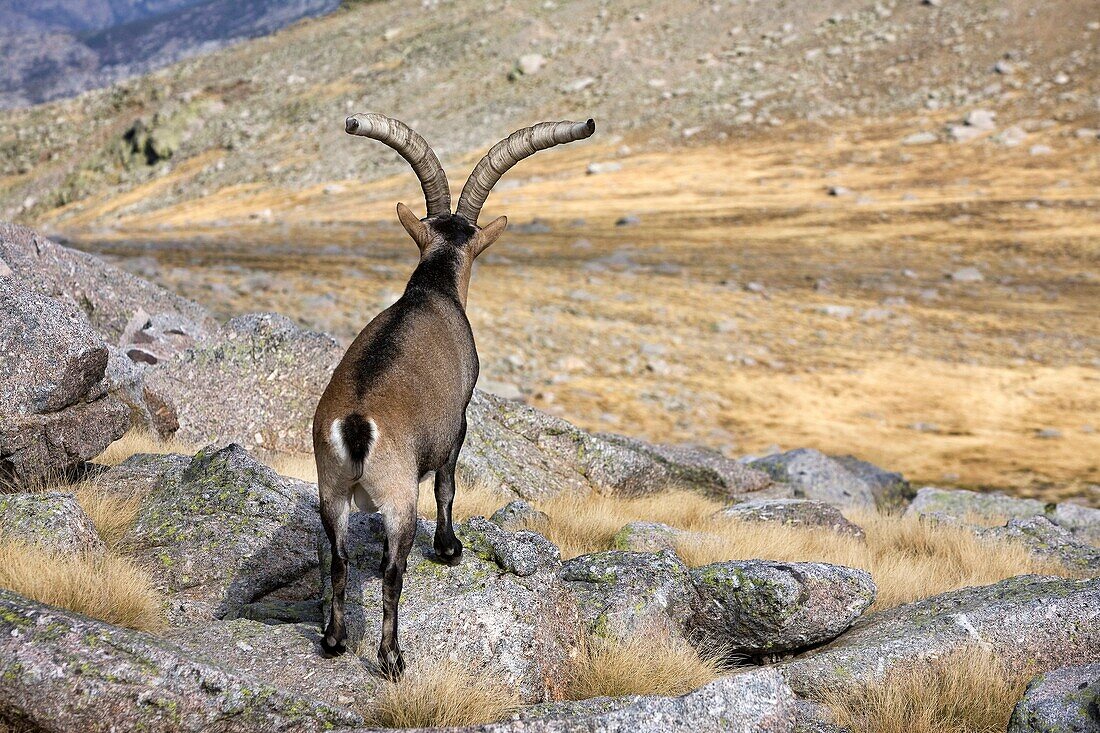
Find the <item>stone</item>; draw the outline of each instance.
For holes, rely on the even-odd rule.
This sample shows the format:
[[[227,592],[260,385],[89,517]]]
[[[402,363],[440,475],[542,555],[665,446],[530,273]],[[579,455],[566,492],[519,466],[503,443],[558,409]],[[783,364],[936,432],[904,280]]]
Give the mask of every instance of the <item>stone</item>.
[[[241,315],[185,350],[146,373],[146,384],[174,406],[179,427],[176,437],[183,441],[198,444],[226,441],[267,450],[301,452],[312,452],[311,422],[316,405],[344,351],[330,336],[299,328],[284,316],[271,313]]]
[[[626,524],[615,534],[612,540],[613,549],[636,552],[660,552],[664,550],[675,552],[677,542],[689,536],[690,532],[658,522],[637,521]]]
[[[691,570],[691,576],[700,600],[692,626],[704,638],[703,644],[735,654],[769,657],[812,647],[835,638],[849,628],[875,600],[876,588],[870,574],[863,570],[821,563],[787,563],[758,560],[745,560],[716,563]]]
[[[263,682],[210,659],[223,657],[217,649],[208,657],[200,657],[153,635],[117,627],[87,617],[38,603],[0,589],[0,705],[5,714],[27,722],[35,731],[105,733],[117,730],[141,730],[156,733],[172,733],[183,730],[216,730],[225,733],[282,733],[288,731],[317,732],[338,727],[362,726],[363,720],[358,714]]]
[[[983,282],[984,277],[980,270],[974,267],[963,267],[951,274],[951,278],[954,282],[967,283]]]
[[[932,132],[918,132],[909,135],[902,140],[902,145],[922,145],[931,144],[937,142],[938,138],[936,134]]]
[[[559,551],[542,536],[530,531],[506,532],[487,520],[477,517],[454,527],[465,548],[460,565],[451,567],[437,563],[432,545],[435,523],[420,519],[404,579],[400,610],[400,642],[406,662],[457,659],[497,676],[518,691],[525,703],[533,703],[560,697],[567,683],[568,663],[575,648],[580,617],[575,600],[558,575],[561,567]],[[379,572],[384,534],[380,514],[352,514],[348,539],[349,561],[346,613],[349,649],[360,649],[365,659],[373,660],[382,616],[382,579]],[[319,538],[326,605],[331,596],[328,541]]]
[[[984,130],[991,130],[995,128],[995,120],[996,114],[988,110],[980,109],[976,109],[969,112],[965,119],[965,125]]]
[[[6,540],[17,540],[59,552],[72,553],[101,553],[104,549],[104,545],[96,530],[95,526],[72,494],[56,492],[0,494],[0,537]]]
[[[1038,576],[1019,576],[991,585],[961,589],[866,616],[840,638],[797,659],[780,664],[778,668],[799,696],[809,697],[828,686],[843,687],[878,683],[891,671],[904,668],[978,644],[998,655],[1012,672],[1035,668],[1042,672],[1066,665],[1092,661],[1100,656],[1100,580],[1075,580]]]
[[[120,338],[130,320],[138,310],[144,310],[152,318],[169,317],[195,338],[216,327],[214,319],[201,306],[107,263],[95,256],[57,244],[30,229],[16,224],[0,223],[0,259],[7,263],[17,280],[27,287],[64,302],[83,312],[97,333],[107,342],[114,343]]]
[[[1074,536],[1085,543],[1100,546],[1100,509],[1088,507],[1068,502],[1063,502],[1057,504],[1048,516],[1051,521],[1073,532]]]
[[[1046,514],[1048,504],[1034,499],[1021,499],[993,493],[976,492],[967,490],[950,490],[933,487],[924,487],[919,489],[916,496],[906,511],[906,515],[916,515],[921,516],[932,513],[941,514],[962,520],[971,515],[1002,519],[1042,516]]]
[[[133,556],[151,571],[157,588],[169,595],[168,614],[173,625],[202,625],[206,620],[238,614],[242,607],[275,592],[299,591],[290,600],[317,599],[321,593],[316,573],[318,562],[316,543],[321,530],[316,490],[314,485],[280,476],[258,461],[238,445],[231,444],[223,448],[207,447],[191,458],[144,456],[138,462],[149,473],[157,463],[164,469],[144,496],[134,525],[122,540]],[[99,481],[106,484],[110,474],[103,475]],[[296,581],[304,582],[304,587],[295,588]]]
[[[1100,548],[1078,541],[1071,532],[1055,524],[1044,516],[1034,516],[1029,518],[1009,520],[1006,526],[986,529],[978,528],[974,530],[979,536],[1007,542],[1014,542],[1022,544],[1036,557],[1061,563],[1067,568],[1081,574],[1100,575]]]
[[[544,65],[547,61],[543,55],[536,53],[532,53],[521,56],[518,61],[517,67],[521,74],[526,75],[535,75]]]
[[[1009,723],[1008,733],[1096,733],[1100,730],[1100,663],[1094,662],[1089,664],[1062,667],[1036,676],[1029,684],[1020,702],[1016,705]]]
[[[568,589],[575,595],[583,620],[592,634],[605,638],[626,639],[638,635],[682,639],[690,626],[697,600],[689,570],[673,552],[666,550],[659,552],[630,552],[614,550],[580,556],[564,563],[560,573]]]
[[[809,528],[822,528],[837,533],[859,538],[865,537],[862,528],[845,518],[841,512],[834,506],[820,502],[801,499],[760,499],[743,502],[722,510],[716,515],[722,518],[746,522],[778,523],[785,526]]]
[[[850,472],[870,485],[877,508],[881,511],[897,511],[907,506],[915,496],[916,492],[902,474],[886,470],[850,455],[835,455],[830,457]]]
[[[119,392],[130,385],[114,383],[123,376],[116,368],[108,374],[110,351],[80,310],[6,277],[0,290],[0,479],[25,486],[69,475],[124,434],[131,424],[131,410]]]
[[[829,503],[841,507],[875,508],[874,492],[868,482],[836,460],[813,449],[802,448],[750,461],[750,467],[765,471],[775,480],[785,482],[792,486],[795,498],[802,498]]]
[[[545,513],[538,510],[525,500],[515,500],[500,508],[490,517],[490,521],[496,524],[506,531],[515,531],[527,529],[538,531],[548,526],[551,518]]]
[[[773,669],[761,669],[720,678],[688,694],[678,697],[645,696],[620,703],[612,702],[582,705],[577,715],[561,718],[541,718],[497,723],[460,729],[452,729],[454,733],[617,733],[790,733],[794,725],[796,702],[789,688]]]

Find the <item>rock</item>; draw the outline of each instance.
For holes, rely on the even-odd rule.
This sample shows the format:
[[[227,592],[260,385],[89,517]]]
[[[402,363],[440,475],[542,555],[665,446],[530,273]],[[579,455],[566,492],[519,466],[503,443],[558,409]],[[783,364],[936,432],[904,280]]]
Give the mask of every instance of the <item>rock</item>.
[[[759,733],[790,733],[794,725],[795,699],[788,687],[773,669],[761,669],[720,678],[688,694],[678,697],[644,696],[621,706],[614,703],[598,705],[596,711],[559,719],[541,718],[519,722],[505,722],[461,729],[461,733],[641,733],[728,733],[732,731]]]
[[[958,520],[965,520],[969,514],[1002,520],[1009,519],[1024,519],[1035,516],[1044,516],[1056,524],[1072,532],[1076,539],[1088,544],[1098,544],[1100,540],[1100,510],[1071,503],[1051,504],[1032,499],[1021,499],[993,493],[976,492],[965,490],[949,490],[932,487],[921,488],[906,513],[922,516],[933,514],[948,516]]]
[[[1096,659],[1100,654],[1100,580],[1073,580],[1036,576],[1018,576],[990,586],[965,588],[867,616],[836,641],[777,667],[799,696],[808,696],[829,686],[842,687],[875,683],[891,672],[980,643],[1002,658],[1010,670],[1020,671],[1034,667],[1041,671]]]
[[[509,532],[527,529],[539,531],[549,525],[550,519],[549,515],[536,509],[529,503],[523,500],[515,500],[498,509],[490,518],[492,522]]]
[[[312,452],[311,420],[317,404],[344,350],[328,335],[298,328],[285,316],[270,313],[245,315],[232,319],[222,328],[146,374],[146,384],[175,405],[179,424],[178,439],[199,444],[230,441],[249,447],[300,452]],[[233,400],[225,400],[227,394],[233,394]]]
[[[697,600],[689,570],[673,552],[629,552],[614,550],[580,556],[564,563],[560,574],[567,587],[575,596],[583,619],[591,633],[602,637],[625,639],[638,635],[672,638],[683,638],[693,616]]]
[[[888,471],[850,455],[830,457],[870,486],[877,508],[883,511],[893,511],[904,508],[916,496],[916,491],[900,473]]]
[[[850,195],[852,193],[851,189],[843,186],[836,185],[827,187],[827,193],[831,196],[837,197]]]
[[[124,434],[131,424],[131,410],[117,392],[123,386],[112,383],[117,373],[107,374],[110,351],[82,314],[71,306],[5,277],[0,286],[0,478],[25,484],[69,474]]]
[[[1059,562],[1069,569],[1085,574],[1100,575],[1100,548],[1078,541],[1072,533],[1042,516],[1036,516],[1023,519],[1011,519],[1005,527],[983,529],[975,527],[975,532],[980,536],[997,540],[1020,543],[1027,547],[1032,554],[1040,558]]]
[[[618,171],[622,169],[622,165],[620,163],[612,161],[608,162],[599,162],[595,161],[588,164],[586,168],[586,173],[589,175],[595,175]]]
[[[18,281],[37,292],[64,301],[85,314],[94,329],[109,343],[115,343],[122,335],[128,323],[137,311],[144,310],[155,319],[161,317],[174,319],[177,326],[184,326],[188,334],[197,338],[217,325],[207,311],[197,304],[109,264],[95,256],[59,245],[22,226],[0,222],[0,257],[10,268]]]
[[[226,733],[281,733],[285,731],[315,731],[363,725],[362,717],[350,711],[332,707],[313,698],[287,692],[202,657],[198,657],[152,635],[121,628],[29,600],[0,589],[0,706],[5,713],[45,732],[76,731],[91,733],[126,730],[172,733],[183,730],[217,730]]]
[[[985,279],[981,271],[974,267],[964,267],[952,273],[951,278],[954,282],[969,283],[980,282]]]
[[[58,552],[103,552],[104,545],[92,522],[73,495],[66,493],[50,492],[46,493],[24,493],[0,494],[0,537],[39,545]]]
[[[850,319],[854,314],[854,308],[850,306],[834,304],[827,304],[818,307],[817,311],[824,315],[842,320]]]
[[[1100,663],[1062,667],[1037,676],[1030,682],[1021,700],[1016,706],[1009,724],[1008,733],[1095,733],[1100,730]]]
[[[320,593],[316,572],[317,563],[316,544],[320,526],[315,486],[277,475],[234,443],[222,449],[205,448],[189,460],[176,456],[140,457],[140,470],[148,472],[158,463],[164,468],[153,488],[144,495],[135,525],[122,540],[136,558],[151,570],[159,589],[170,595],[169,616],[174,625],[203,625],[207,619],[238,614],[243,606],[279,590],[293,600],[317,599]]]
[[[724,518],[747,522],[779,523],[787,526],[811,528],[823,528],[841,534],[862,538],[865,534],[859,526],[846,519],[836,507],[825,503],[801,499],[762,499],[747,501],[722,510],[717,514]]]
[[[635,226],[641,223],[640,217],[636,215],[627,215],[617,219],[615,222],[615,226],[620,227]]]
[[[768,656],[806,649],[834,638],[844,632],[874,601],[876,589],[870,575],[866,571],[823,563],[786,563],[758,560],[716,563],[691,570],[691,576],[700,598],[693,624],[708,645],[734,653]]]
[[[1007,147],[1015,147],[1023,143],[1027,139],[1027,134],[1022,127],[1014,125],[1005,129],[997,136],[997,140],[1003,145]]]
[[[766,471],[774,480],[786,482],[792,486],[795,498],[805,498],[840,506],[875,508],[874,493],[870,484],[841,463],[813,449],[802,448],[750,461],[750,467]]]
[[[916,132],[902,139],[902,145],[922,145],[931,144],[937,142],[938,138],[936,134],[932,132]]]
[[[527,406],[476,390],[467,411],[469,429],[458,467],[468,480],[478,480],[532,500],[572,493],[582,495],[595,491],[635,495],[664,490],[671,484],[714,495],[727,496],[732,491],[766,485],[770,480],[767,476],[723,460],[718,467],[704,460],[664,453],[660,448],[619,436],[588,433],[561,419]]]
[[[487,520],[478,517],[454,527],[466,550],[458,567],[447,567],[436,562],[432,543],[435,522],[420,520],[404,580],[400,609],[400,641],[406,660],[458,659],[488,670],[516,688],[525,702],[538,702],[559,696],[566,685],[568,664],[580,621],[576,602],[558,575],[561,565],[557,548],[536,532],[506,532]],[[381,519],[377,514],[352,514],[349,531],[349,568],[346,613],[349,649],[362,648],[369,659],[376,648],[382,613],[380,565],[383,535]],[[320,540],[326,600],[332,596],[328,580],[328,542]]]
[[[520,73],[524,75],[534,75],[541,69],[546,62],[545,57],[537,53],[532,53],[521,56],[518,61],[517,66]]]
[[[988,110],[980,109],[976,109],[969,112],[964,120],[967,126],[983,130],[991,130],[995,128],[995,120],[996,114]]]
[[[677,541],[686,537],[692,533],[662,523],[638,521],[625,524],[613,537],[612,544],[615,549],[624,551],[657,553],[666,550],[675,552]]]
[[[601,433],[597,436],[614,444],[627,447],[665,466],[672,485],[696,490],[720,498],[734,497],[744,494],[755,494],[773,487],[775,483],[766,472],[752,468],[739,461],[728,458],[714,450],[689,446],[655,444],[624,436],[608,433]]]

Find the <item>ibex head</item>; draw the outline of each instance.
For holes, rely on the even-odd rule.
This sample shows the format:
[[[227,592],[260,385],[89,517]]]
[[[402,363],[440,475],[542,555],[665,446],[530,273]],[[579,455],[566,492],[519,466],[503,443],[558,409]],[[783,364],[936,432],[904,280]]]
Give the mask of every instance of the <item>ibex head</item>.
[[[466,266],[497,239],[507,226],[507,217],[501,216],[482,228],[477,225],[478,216],[491,190],[504,173],[521,160],[540,150],[589,137],[595,132],[595,122],[590,119],[585,122],[546,122],[518,130],[494,145],[475,167],[462,190],[455,212],[451,212],[447,176],[434,152],[422,137],[402,122],[379,114],[355,114],[346,120],[346,131],[350,134],[368,137],[384,143],[394,149],[409,163],[420,180],[426,203],[426,218],[418,218],[403,202],[397,205],[398,219],[419,248],[422,260],[445,248],[457,251]]]

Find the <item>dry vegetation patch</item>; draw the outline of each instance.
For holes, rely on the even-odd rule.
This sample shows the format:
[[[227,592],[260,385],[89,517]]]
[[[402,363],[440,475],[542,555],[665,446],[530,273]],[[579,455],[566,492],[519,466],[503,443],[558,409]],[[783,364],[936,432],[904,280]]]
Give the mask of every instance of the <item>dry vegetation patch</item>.
[[[142,501],[142,496],[136,493],[121,493],[114,491],[95,479],[92,479],[70,487],[77,501],[93,523],[99,536],[111,551],[120,551],[122,539],[134,524]]]
[[[836,722],[855,733],[999,733],[1005,730],[1014,707],[1032,675],[1028,673],[1012,673],[995,654],[981,647],[963,649],[925,664],[896,671],[886,677],[883,683],[823,694],[822,700],[833,712]]]
[[[445,726],[469,726],[501,720],[520,707],[520,700],[515,690],[497,680],[497,675],[487,671],[472,669],[470,665],[454,661],[415,663],[398,682],[385,682],[367,709],[362,711],[367,725],[388,728],[415,728]]]
[[[61,554],[16,540],[0,540],[0,586],[33,600],[77,612],[116,625],[144,631],[156,631],[164,626],[161,598],[153,589],[147,574],[127,559],[109,554],[99,555],[91,553]]]
[[[701,653],[685,643],[660,635],[640,634],[625,640],[615,640],[592,637],[583,643],[576,658],[571,665],[570,683],[567,692],[569,699],[580,700],[604,696],[615,697],[629,695],[658,695],[673,696],[685,694],[717,678],[721,672],[718,656]]]

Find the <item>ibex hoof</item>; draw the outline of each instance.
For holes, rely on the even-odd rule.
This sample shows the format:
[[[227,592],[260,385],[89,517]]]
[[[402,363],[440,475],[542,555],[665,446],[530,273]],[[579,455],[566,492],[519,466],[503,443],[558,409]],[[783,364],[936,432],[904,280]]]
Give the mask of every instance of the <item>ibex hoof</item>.
[[[346,644],[344,640],[338,640],[327,634],[321,637],[321,646],[323,651],[326,656],[331,657],[339,656],[347,652]]]
[[[398,681],[402,677],[405,670],[405,664],[402,652],[398,650],[394,652],[379,653],[379,662],[381,671],[384,677],[392,681]]]
[[[438,561],[446,565],[454,567],[460,563],[463,549],[462,544],[456,540],[451,544],[434,548]]]

